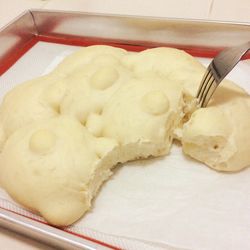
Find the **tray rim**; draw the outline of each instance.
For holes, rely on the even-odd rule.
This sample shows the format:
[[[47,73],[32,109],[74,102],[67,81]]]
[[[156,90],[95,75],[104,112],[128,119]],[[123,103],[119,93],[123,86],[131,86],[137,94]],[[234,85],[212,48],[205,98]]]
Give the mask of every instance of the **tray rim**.
[[[212,19],[208,19],[190,18],[167,17],[161,16],[152,16],[144,15],[146,16],[131,15],[125,14],[127,15],[119,14],[106,13],[98,12],[93,12],[73,11],[53,10],[48,9],[31,8],[31,9],[24,11],[23,13],[24,15],[27,11],[28,12],[32,14],[40,12],[41,13],[48,13],[69,14],[76,14],[89,16],[110,17],[126,18],[147,19],[154,20],[175,21],[179,22],[178,21],[202,23],[213,24],[235,25],[243,25],[250,26],[250,22],[240,22],[228,21]]]
[[[31,8],[24,11],[19,14],[13,19],[9,21],[1,27],[0,28],[0,32],[1,32],[8,27],[21,18],[26,14],[30,14],[32,15],[39,12],[40,13],[48,13],[69,14],[75,14],[91,16],[108,17],[129,18],[157,20],[173,21],[182,22],[180,21],[189,22],[203,23],[210,24],[214,24],[235,25],[239,25],[250,26],[250,22],[241,22],[237,21],[237,22],[233,21],[212,19],[190,18],[169,17],[159,16],[151,16],[147,15],[143,16],[131,15],[125,14],[127,15],[119,14],[106,13],[100,12],[95,12],[73,11],[55,10],[49,9]]]

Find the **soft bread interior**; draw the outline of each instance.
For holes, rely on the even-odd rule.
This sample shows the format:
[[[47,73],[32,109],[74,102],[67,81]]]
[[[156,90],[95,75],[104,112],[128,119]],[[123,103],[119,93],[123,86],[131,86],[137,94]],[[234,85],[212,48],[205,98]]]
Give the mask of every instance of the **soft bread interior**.
[[[250,145],[250,100],[249,96],[245,91],[229,81],[224,81],[220,87],[217,90],[213,98],[207,108],[199,109],[193,113],[190,120],[184,125],[182,141],[184,152],[194,158],[219,171],[238,171],[250,165],[250,157],[248,152]]]

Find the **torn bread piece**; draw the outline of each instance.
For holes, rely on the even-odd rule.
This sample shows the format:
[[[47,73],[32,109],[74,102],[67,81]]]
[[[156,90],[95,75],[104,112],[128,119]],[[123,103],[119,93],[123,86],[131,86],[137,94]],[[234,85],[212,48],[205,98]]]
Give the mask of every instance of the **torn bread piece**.
[[[199,109],[193,113],[190,120],[184,125],[182,141],[184,153],[194,158],[219,171],[238,171],[250,165],[250,156],[249,152],[250,144],[250,97],[245,91],[233,83],[225,80],[216,91],[215,94],[208,107]]]

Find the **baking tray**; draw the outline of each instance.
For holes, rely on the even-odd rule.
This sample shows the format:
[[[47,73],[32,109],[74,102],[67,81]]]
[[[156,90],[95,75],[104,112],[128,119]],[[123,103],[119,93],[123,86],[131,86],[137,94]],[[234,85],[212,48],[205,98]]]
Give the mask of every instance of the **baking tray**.
[[[94,14],[74,12],[46,11],[40,10],[29,10],[16,19],[4,28],[0,30],[0,75],[4,74],[16,61],[38,42],[41,41],[71,45],[84,46],[98,44],[105,44],[123,48],[133,51],[141,51],[147,48],[162,46],[168,46],[183,49],[194,56],[205,57],[213,57],[221,50],[226,47],[246,42],[250,40],[250,23],[236,23],[196,20],[125,16]],[[119,249],[116,247],[82,235],[78,235],[53,227],[41,222],[7,210],[4,208],[0,208],[0,225],[7,228],[45,242],[54,246],[67,249]],[[249,52],[245,57],[250,58]]]
[[[106,44],[124,48],[129,50],[138,51],[151,47],[166,46],[183,49],[195,56],[212,57],[225,47],[243,43],[250,40],[250,23],[239,23],[208,21],[200,20],[147,17],[126,16],[93,14],[86,13],[36,10],[31,10],[26,12],[8,25],[0,30],[0,75],[2,74],[22,56],[26,52],[39,41],[59,43],[82,46],[97,44]]]

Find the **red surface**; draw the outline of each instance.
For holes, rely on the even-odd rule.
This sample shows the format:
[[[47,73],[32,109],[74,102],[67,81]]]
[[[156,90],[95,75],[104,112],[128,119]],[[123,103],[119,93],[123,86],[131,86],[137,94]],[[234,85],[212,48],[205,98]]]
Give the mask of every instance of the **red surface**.
[[[79,38],[75,37],[75,38],[64,36],[57,37],[47,36],[39,36],[38,40],[41,41],[52,43],[56,43],[70,45],[81,46],[100,45],[100,44],[104,45],[108,45],[125,49],[131,51],[139,52],[149,48],[164,46],[167,47],[171,47],[180,49],[185,50],[185,51],[193,56],[200,57],[204,57],[211,58],[215,56],[220,50],[219,49],[217,50],[209,48],[201,48],[189,46],[180,46],[172,44],[161,44],[151,45],[153,44],[145,41],[140,41],[140,44],[145,44],[143,45],[130,45],[129,42],[124,41],[110,40],[103,39],[83,38]],[[136,40],[135,43],[137,43]]]
[[[36,36],[22,47],[15,51],[7,54],[4,58],[0,63],[0,76],[5,72],[20,58],[31,48],[38,42],[41,41],[45,42],[62,44],[78,46],[103,45],[108,45],[125,49],[130,51],[134,51],[138,52],[150,48],[162,46],[172,47],[174,48],[181,49],[192,55],[192,56],[199,57],[214,58],[222,49],[213,49],[205,47],[184,46],[172,44],[156,44],[152,45],[151,43],[144,41],[140,41],[140,43],[145,45],[130,45],[129,42],[123,41],[112,40],[87,38],[81,38],[75,37],[75,38],[64,36],[57,37],[49,36]],[[247,53],[242,59],[250,59],[250,53]]]
[[[78,46],[86,46],[102,44],[103,45],[108,45],[125,49],[130,51],[134,51],[138,52],[146,49],[155,47],[164,46],[176,48],[181,49],[192,55],[192,56],[199,57],[214,58],[222,49],[213,49],[205,47],[182,46],[178,45],[170,44],[156,44],[152,45],[152,44],[145,41],[140,41],[140,43],[145,45],[130,45],[127,41],[108,40],[104,39],[82,38],[75,37],[75,38],[64,36],[57,37],[49,36],[36,36],[22,47],[12,53],[8,53],[0,63],[0,76],[5,72],[20,58],[31,48],[38,42],[41,41],[45,42],[62,44]],[[243,57],[243,59],[250,59],[250,52]]]
[[[5,72],[20,58],[31,48],[38,42],[38,38],[36,36],[35,38],[26,43],[23,47],[16,49],[15,50],[10,52],[5,55],[2,61],[0,61],[0,76]]]
[[[145,41],[140,41],[140,43],[145,45],[130,45],[127,41],[104,40],[106,39],[81,38],[75,37],[75,38],[64,36],[57,37],[49,36],[36,36],[22,47],[11,52],[12,53],[7,53],[3,60],[0,63],[0,76],[5,72],[20,58],[31,48],[38,42],[40,41],[52,43],[56,43],[69,45],[82,46],[96,45],[100,44],[113,46],[123,48],[130,51],[134,51],[138,52],[150,48],[162,46],[166,46],[181,49],[185,51],[193,56],[200,57],[213,58],[219,53],[220,49],[214,49],[203,47],[182,46],[171,44],[157,44],[153,45]],[[244,57],[250,59],[250,52]]]

